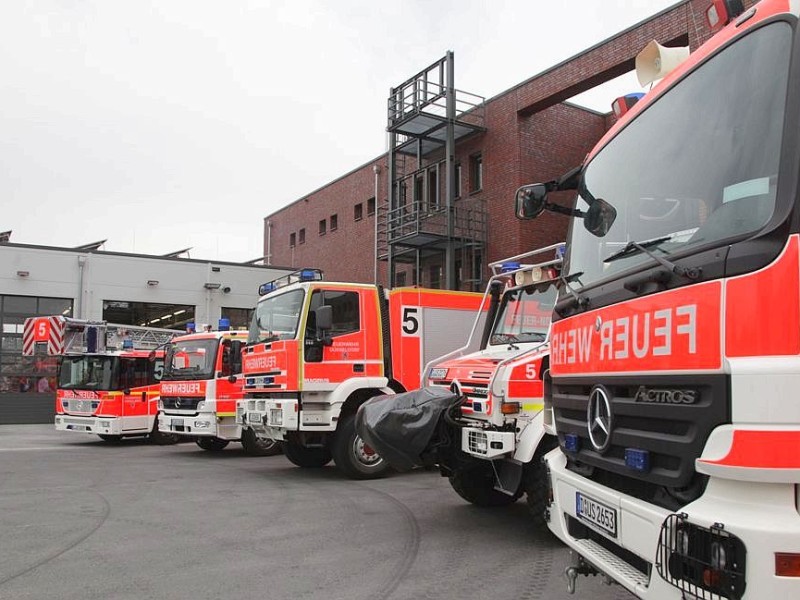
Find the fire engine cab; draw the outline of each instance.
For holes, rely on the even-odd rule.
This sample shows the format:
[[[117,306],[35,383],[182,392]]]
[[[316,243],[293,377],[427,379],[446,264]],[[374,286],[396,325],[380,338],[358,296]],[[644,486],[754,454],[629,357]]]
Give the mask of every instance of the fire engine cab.
[[[480,506],[498,506],[510,504],[526,493],[533,520],[543,526],[547,486],[542,461],[543,455],[555,446],[555,437],[546,434],[545,426],[550,422],[544,406],[544,376],[548,368],[548,334],[557,291],[563,244],[556,244],[490,264],[493,271],[486,294],[490,301],[485,329],[473,328],[473,335],[481,335],[478,352],[470,352],[475,345],[472,339],[463,347],[433,362],[426,371],[428,385],[452,390],[460,399],[443,414],[442,425],[448,433],[439,432],[437,440],[453,440],[455,444],[440,446],[437,452],[437,462],[456,492],[467,501]]]
[[[171,443],[177,440],[172,436],[160,434],[156,425],[158,408],[159,382],[163,369],[163,352],[153,352],[177,333],[171,330],[121,325],[70,318],[59,316],[26,318],[23,331],[23,355],[33,355],[41,351],[60,358],[56,396],[55,430],[96,434],[105,441],[120,441],[123,437],[148,435],[155,443]]]
[[[245,399],[237,405],[237,421],[260,437],[284,441],[284,453],[291,462],[302,467],[321,467],[334,460],[337,467],[350,477],[363,479],[383,476],[390,466],[356,434],[354,420],[358,407],[373,396],[417,389],[425,363],[464,343],[482,299],[482,294],[464,292],[410,288],[399,288],[388,292],[372,284],[324,282],[321,270],[303,269],[262,286],[243,359],[244,389]]]
[[[573,561],[566,571],[572,591],[578,575],[599,574],[643,598],[763,599],[800,598],[800,204],[798,200],[800,132],[800,3],[786,0],[763,0],[747,9],[737,0],[717,0],[708,7],[708,23],[719,31],[692,54],[650,44],[635,61],[642,85],[662,79],[630,109],[589,154],[581,168],[558,181],[522,187],[517,194],[517,215],[531,219],[547,209],[572,215],[562,287],[553,315],[551,355],[552,407],[560,447],[545,456],[552,492],[548,526],[572,551]],[[578,191],[572,208],[553,204],[547,194],[570,189]]]
[[[241,354],[247,339],[247,331],[230,331],[228,319],[220,319],[219,330],[181,335],[167,345],[164,372],[160,387],[160,432],[193,438],[200,448],[214,452],[222,450],[232,441],[240,441],[247,454],[263,456],[280,453],[280,444],[268,439],[257,439],[251,430],[244,430],[236,421],[236,404],[243,396],[243,379],[241,375]]]

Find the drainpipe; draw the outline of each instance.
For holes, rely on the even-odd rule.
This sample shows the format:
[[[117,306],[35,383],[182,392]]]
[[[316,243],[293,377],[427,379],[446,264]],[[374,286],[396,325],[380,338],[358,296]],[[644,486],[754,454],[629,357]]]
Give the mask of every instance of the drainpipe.
[[[271,234],[272,224],[270,220],[267,220],[267,242],[266,255],[265,260],[267,265],[271,265]]]
[[[77,305],[74,316],[76,318],[85,318],[83,313],[84,307],[84,275],[87,256],[85,255],[78,255],[79,275],[79,287],[77,297]]]
[[[378,283],[378,205],[379,207],[378,199],[379,185],[380,165],[373,165],[374,179],[375,211],[373,216],[374,220],[374,274],[373,282],[376,286]],[[367,213],[368,211],[368,205],[367,207]]]

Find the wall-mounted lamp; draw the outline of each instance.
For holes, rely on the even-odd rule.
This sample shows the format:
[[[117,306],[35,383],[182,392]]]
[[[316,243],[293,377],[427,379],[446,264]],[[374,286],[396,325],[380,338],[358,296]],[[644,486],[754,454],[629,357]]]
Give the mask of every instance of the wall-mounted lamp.
[[[210,282],[206,282],[208,283],[204,283],[204,288],[210,290],[218,289],[222,286],[221,285],[220,283]]]
[[[29,271],[25,270],[19,270],[15,272],[18,277],[24,278],[28,277],[30,275]]]
[[[147,285],[153,287],[158,285],[160,281],[156,280],[147,280]]]

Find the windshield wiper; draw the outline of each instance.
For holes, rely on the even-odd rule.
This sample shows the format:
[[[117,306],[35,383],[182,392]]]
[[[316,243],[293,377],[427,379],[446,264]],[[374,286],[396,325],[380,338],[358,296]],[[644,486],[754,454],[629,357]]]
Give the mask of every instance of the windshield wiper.
[[[571,287],[570,282],[574,280],[579,280],[583,273],[584,272],[578,272],[569,275],[569,276],[560,275],[559,279],[563,284],[565,288],[569,293],[571,298],[557,303],[554,308],[555,312],[561,316],[564,316],[564,312],[570,310],[573,304],[578,307],[579,311],[584,309],[589,305],[589,300],[584,296],[579,294]]]
[[[643,241],[641,242],[632,241],[619,251],[612,254],[602,261],[605,263],[609,263],[619,259],[641,253],[644,253],[655,260],[667,269],[671,273],[693,280],[699,279],[702,269],[698,267],[683,267],[672,262],[661,256],[657,255],[649,249],[672,239],[674,237],[670,235]]]

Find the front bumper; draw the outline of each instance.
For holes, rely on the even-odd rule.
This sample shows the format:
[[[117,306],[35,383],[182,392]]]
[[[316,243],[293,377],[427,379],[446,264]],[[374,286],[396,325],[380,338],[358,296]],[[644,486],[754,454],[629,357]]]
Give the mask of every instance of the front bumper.
[[[295,400],[272,400],[260,398],[262,399],[246,399],[237,403],[236,416],[236,421],[240,426],[252,429],[258,437],[263,437],[278,441],[285,441],[285,432],[298,430],[299,403]]]
[[[513,456],[516,446],[516,437],[514,432],[504,432],[481,428],[465,427],[461,429],[461,450],[465,453],[479,459],[490,460],[503,456]]]
[[[158,421],[158,428],[160,432],[182,436],[199,437],[214,437],[227,440],[241,440],[241,426],[237,424],[234,417],[219,417],[213,412],[200,412],[196,414],[160,413]]]
[[[118,417],[103,417],[89,416],[85,417],[57,414],[54,421],[56,431],[68,431],[98,435],[122,435],[122,420]]]
[[[658,572],[659,538],[663,525],[672,512],[595,483],[568,470],[566,458],[559,448],[545,456],[554,498],[549,510],[549,529],[561,540],[593,567],[643,599],[681,599],[685,597],[681,591],[666,581]],[[798,513],[796,493],[793,485],[742,483],[711,478],[703,496],[681,509],[690,523],[709,528],[716,523],[723,524],[725,530],[742,541],[747,553],[744,575],[746,590],[743,598],[800,597],[800,578],[775,577],[775,554],[781,552],[800,552],[800,517]],[[606,508],[614,510],[616,535],[612,535],[578,516],[578,505],[587,498]]]

